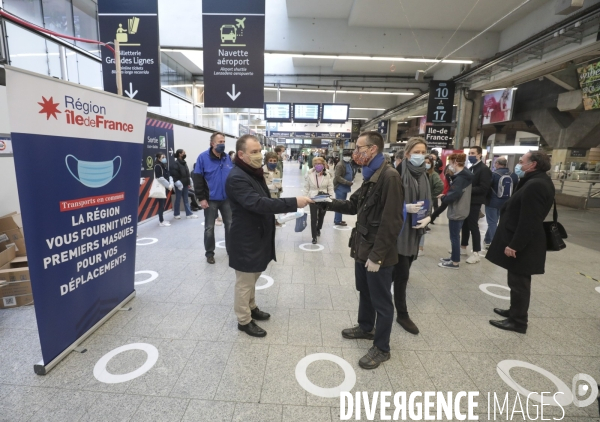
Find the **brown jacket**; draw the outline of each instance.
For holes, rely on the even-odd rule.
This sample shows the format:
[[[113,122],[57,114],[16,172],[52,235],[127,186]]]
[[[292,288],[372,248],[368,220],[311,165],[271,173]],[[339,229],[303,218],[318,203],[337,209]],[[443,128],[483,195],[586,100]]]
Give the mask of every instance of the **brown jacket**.
[[[345,214],[357,215],[357,221],[356,226],[352,231],[349,243],[351,250],[351,255],[357,262],[365,262],[369,259],[373,262],[385,267],[395,265],[398,260],[396,245],[397,239],[403,224],[403,212],[404,194],[400,174],[385,160],[382,165],[368,181],[363,182],[362,186],[347,200],[333,200],[326,209]]]

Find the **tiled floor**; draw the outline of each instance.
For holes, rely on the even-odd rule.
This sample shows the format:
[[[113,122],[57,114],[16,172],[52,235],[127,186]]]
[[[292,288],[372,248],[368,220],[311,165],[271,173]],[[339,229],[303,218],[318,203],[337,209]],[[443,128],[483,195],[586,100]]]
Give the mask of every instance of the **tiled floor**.
[[[353,391],[479,391],[481,420],[487,420],[487,392],[515,393],[497,374],[496,365],[506,359],[522,360],[548,370],[570,387],[575,374],[586,373],[600,381],[600,300],[599,283],[577,273],[600,279],[598,236],[600,220],[588,217],[589,230],[573,234],[565,251],[549,254],[545,275],[534,277],[529,330],[526,336],[498,330],[488,325],[494,307],[507,307],[507,301],[487,295],[478,288],[483,282],[506,286],[505,272],[484,260],[477,265],[462,264],[460,271],[446,271],[436,265],[449,246],[446,223],[441,219],[426,237],[426,253],[413,265],[408,291],[410,314],[422,332],[417,337],[406,333],[395,323],[391,337],[392,358],[375,371],[360,370],[357,362],[370,346],[369,342],[343,340],[339,331],[355,323],[358,299],[354,286],[353,265],[347,246],[349,232],[333,229],[333,215],[328,212],[320,243],[325,248],[319,252],[303,252],[298,245],[310,242],[310,230],[295,234],[292,223],[277,231],[278,262],[273,262],[265,273],[274,279],[274,286],[256,292],[259,306],[272,314],[271,320],[260,324],[269,332],[265,339],[252,338],[238,331],[232,307],[234,278],[224,249],[217,249],[216,266],[205,263],[203,244],[203,219],[173,221],[171,228],[159,228],[154,221],[139,227],[139,237],[157,237],[158,243],[138,247],[136,271],[158,271],[157,280],[137,286],[137,296],[130,304],[133,310],[119,312],[84,343],[87,353],[72,353],[45,377],[33,374],[33,363],[41,359],[33,308],[0,311],[0,421],[9,421],[297,421],[317,422],[339,420],[339,399],[318,397],[304,390],[295,378],[295,367],[302,358],[313,353],[330,353],[348,361],[357,375]],[[149,343],[158,349],[159,357],[152,369],[140,377],[124,383],[107,384],[97,381],[92,372],[97,361],[112,349],[132,343]],[[308,380],[322,388],[336,387],[345,379],[342,369],[331,361],[318,361],[307,367]],[[133,350],[115,356],[106,367],[111,374],[123,374],[135,370],[146,361],[145,351]],[[530,391],[557,391],[551,381],[531,370],[514,368],[510,376]],[[598,404],[582,408],[566,406],[566,420],[598,421]],[[285,196],[300,194],[301,176],[296,164],[285,166],[285,184]],[[561,416],[559,409],[546,407],[546,413]],[[569,229],[568,209],[560,220]],[[491,287],[493,294],[506,295],[505,289]],[[223,240],[223,227],[217,227],[217,240]],[[139,282],[149,277],[144,274],[136,277]]]

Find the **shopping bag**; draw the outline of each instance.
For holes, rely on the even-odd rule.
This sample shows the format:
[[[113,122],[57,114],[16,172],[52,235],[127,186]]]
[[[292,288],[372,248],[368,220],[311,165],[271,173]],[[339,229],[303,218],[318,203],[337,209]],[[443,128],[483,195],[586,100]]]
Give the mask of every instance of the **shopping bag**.
[[[297,218],[296,221],[295,232],[303,232],[307,225],[307,216],[308,216],[305,212],[301,217]]]
[[[156,178],[155,177],[152,183],[149,195],[150,198],[161,199],[166,199],[166,191],[164,186],[160,184]]]

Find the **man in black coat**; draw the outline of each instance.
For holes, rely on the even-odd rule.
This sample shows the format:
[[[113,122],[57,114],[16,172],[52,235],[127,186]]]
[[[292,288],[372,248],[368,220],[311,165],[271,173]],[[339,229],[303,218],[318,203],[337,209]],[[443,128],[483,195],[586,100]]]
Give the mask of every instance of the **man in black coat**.
[[[482,149],[479,145],[470,148],[468,159],[471,164],[470,170],[473,174],[471,200],[470,212],[462,227],[461,246],[461,255],[468,255],[467,248],[469,241],[469,235],[472,235],[473,253],[466,261],[469,264],[474,264],[480,262],[479,252],[481,252],[481,236],[478,224],[482,205],[486,203],[491,184],[492,176],[492,172],[482,161]]]
[[[551,169],[549,156],[540,151],[530,151],[521,157],[514,171],[521,178],[516,191],[500,210],[500,222],[485,259],[508,270],[507,278],[510,291],[510,310],[494,309],[494,312],[507,319],[498,321],[490,319],[490,324],[501,329],[526,334],[531,290],[531,275],[545,273],[546,249],[546,239],[543,223],[550,210],[554,200],[555,189],[550,177],[545,173]]]
[[[254,135],[244,135],[237,140],[236,147],[235,167],[230,172],[225,185],[227,196],[231,200],[232,222],[230,232],[231,243],[228,247],[229,257],[229,266],[236,271],[236,281],[234,293],[234,308],[238,321],[238,329],[254,337],[265,337],[267,332],[255,324],[254,320],[267,320],[271,315],[259,310],[255,302],[255,285],[262,272],[266,269],[271,260],[276,260],[275,249],[275,214],[291,212],[296,212],[298,208],[303,208],[312,201],[308,197],[285,198],[271,198],[263,173],[263,160],[260,143]]]

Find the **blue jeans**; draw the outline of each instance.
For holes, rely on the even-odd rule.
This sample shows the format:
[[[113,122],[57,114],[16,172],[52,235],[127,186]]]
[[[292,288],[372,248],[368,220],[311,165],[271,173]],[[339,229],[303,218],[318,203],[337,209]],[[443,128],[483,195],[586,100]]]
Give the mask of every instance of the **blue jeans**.
[[[375,336],[373,344],[387,354],[390,350],[389,342],[394,318],[394,305],[391,292],[393,266],[381,267],[378,272],[368,272],[365,267],[364,263],[355,261],[355,278],[356,288],[360,293],[358,317],[358,322],[360,327],[364,332],[370,332],[375,327]]]
[[[214,233],[215,221],[220,210],[222,217],[225,230],[225,243],[226,251],[229,244],[229,234],[232,218],[232,213],[229,199],[222,201],[214,201],[210,200],[208,201],[209,207],[204,210],[205,220],[204,238],[205,254],[206,257],[214,256],[215,246],[215,238]]]
[[[186,213],[186,217],[192,215],[192,213],[189,202],[188,193],[188,186],[184,186],[182,190],[175,188],[176,194],[175,203],[173,208],[174,216],[180,216],[180,202],[183,196],[183,200]]]
[[[487,206],[485,206],[485,210],[486,218],[488,226],[484,239],[484,244],[491,244],[496,232],[499,219],[499,209]]]
[[[335,199],[342,200],[346,200],[348,192],[340,190],[341,189],[337,188],[334,191],[335,195]],[[341,223],[342,219],[342,214],[336,212],[334,215],[334,224],[338,224]]]
[[[449,220],[449,231],[452,251],[451,258],[453,262],[460,262],[460,239],[461,231],[464,221],[465,220]]]

